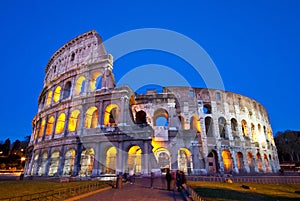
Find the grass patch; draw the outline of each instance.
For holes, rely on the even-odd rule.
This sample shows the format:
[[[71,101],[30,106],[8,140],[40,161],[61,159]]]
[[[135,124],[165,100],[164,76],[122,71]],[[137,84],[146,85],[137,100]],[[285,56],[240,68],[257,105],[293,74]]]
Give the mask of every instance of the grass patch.
[[[248,200],[271,201],[277,200],[284,201],[300,200],[300,194],[295,193],[296,190],[300,190],[300,184],[267,184],[245,183],[236,183],[228,184],[230,183],[212,182],[188,182],[189,185],[192,186],[195,191],[203,198],[208,201],[218,200],[223,201],[244,201]],[[245,189],[241,187],[243,184],[252,187],[252,189]]]
[[[0,198],[4,198],[21,196],[25,195],[39,193],[54,190],[66,189],[85,185],[94,184],[100,181],[83,181],[65,182],[61,183],[57,181],[46,181],[24,180],[22,181],[0,181]],[[108,187],[107,183],[101,182],[101,187],[106,188],[104,187]]]

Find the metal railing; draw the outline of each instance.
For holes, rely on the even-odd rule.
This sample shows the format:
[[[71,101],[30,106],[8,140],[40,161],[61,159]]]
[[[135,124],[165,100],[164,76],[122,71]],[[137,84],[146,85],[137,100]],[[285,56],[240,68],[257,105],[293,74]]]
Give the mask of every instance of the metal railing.
[[[96,190],[97,190],[103,187],[104,183],[99,182],[95,182],[97,183],[83,185],[79,186],[61,189],[55,190],[51,190],[37,193],[19,196],[4,198],[0,198],[0,201],[20,201],[39,200],[54,201],[63,200],[67,198],[70,198],[81,194],[90,192]]]

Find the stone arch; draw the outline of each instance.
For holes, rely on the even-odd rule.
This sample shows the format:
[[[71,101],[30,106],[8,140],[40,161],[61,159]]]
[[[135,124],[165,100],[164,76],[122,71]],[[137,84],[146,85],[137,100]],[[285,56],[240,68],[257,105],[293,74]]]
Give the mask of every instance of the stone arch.
[[[60,156],[60,152],[56,150],[57,151],[52,152],[50,160],[49,171],[48,176],[53,176],[58,175],[58,169]]]
[[[104,114],[104,125],[107,126],[117,126],[118,124],[118,120],[119,108],[117,104],[109,104],[108,106],[107,104]]]
[[[98,89],[101,89],[102,87],[102,73],[98,71],[96,73],[95,71],[92,75],[90,82],[90,91],[92,92]]]
[[[219,131],[220,138],[227,139],[228,139],[228,136],[226,132],[226,119],[223,117],[219,117],[218,121]]]
[[[213,119],[210,117],[205,117],[205,124],[206,136],[209,137],[214,137],[213,130]]]
[[[65,83],[63,90],[63,99],[65,99],[69,97],[71,93],[71,89],[72,85],[71,81],[69,81]]]
[[[105,173],[108,174],[115,174],[116,172],[117,155],[117,151],[116,147],[112,146],[111,147],[107,149],[106,154],[106,166]]]
[[[143,110],[139,110],[141,111],[136,112],[135,117],[135,123],[138,124],[147,124],[147,116],[146,112],[143,111]]]
[[[254,172],[255,170],[255,164],[253,156],[251,152],[248,152],[247,155],[248,166],[250,170],[250,172]]]
[[[46,134],[47,136],[52,135],[54,126],[54,120],[55,122],[54,116],[52,116],[48,119],[46,129]]]
[[[208,162],[208,166],[209,170],[208,170],[210,174],[213,174],[218,172],[219,168],[218,159],[218,155],[216,151],[215,150],[211,150],[207,157]]]
[[[51,89],[48,93],[46,103],[46,107],[50,105],[52,100],[52,95],[53,93]]]
[[[85,80],[87,79],[83,76],[81,76],[76,80],[74,92],[75,95],[79,95],[83,93],[84,92],[85,84]]]
[[[48,156],[48,152],[46,151],[45,150],[42,154],[42,157],[40,165],[38,174],[41,175],[45,175],[46,173],[46,168]]]
[[[53,96],[53,100],[56,104],[60,99],[61,93],[61,86],[57,86],[54,92]]]
[[[79,129],[80,123],[80,111],[77,109],[76,109],[72,111],[69,118],[68,129],[68,131],[77,131],[78,127]]]
[[[154,126],[169,126],[169,115],[167,111],[168,110],[166,110],[162,108],[158,109],[154,112],[153,120]]]
[[[210,103],[205,103],[203,106],[203,113],[206,114],[212,114],[212,110],[211,105]]]
[[[128,151],[128,168],[129,172],[131,170],[137,174],[141,174],[142,172],[142,151],[141,147],[137,145],[134,145],[130,147]]]
[[[63,175],[65,176],[69,175],[68,176],[72,175],[74,170],[75,160],[76,153],[75,149],[72,148],[70,149],[65,153],[64,162]]]
[[[224,167],[224,172],[227,173],[232,173],[233,169],[233,160],[231,154],[232,153],[228,150],[223,150],[222,152],[222,156]]]
[[[61,134],[64,130],[66,116],[65,113],[61,113],[58,117],[57,119],[55,133],[57,134]]]
[[[198,132],[196,133],[201,133],[200,119],[198,115],[194,114],[195,115],[192,115],[190,123],[190,129],[195,130]]]
[[[231,126],[232,136],[234,137],[238,137],[238,123],[236,119],[234,118],[232,118],[231,121]]]
[[[98,125],[98,108],[94,106],[90,107],[86,112],[85,117],[85,128],[89,128],[88,129],[92,128],[96,128]]]
[[[258,152],[256,155],[256,162],[258,171],[261,172],[263,171],[263,167],[262,160],[260,153]]]
[[[264,157],[264,161],[267,174],[268,173],[272,172],[271,171],[271,168],[267,154],[265,152]]]
[[[165,148],[157,148],[159,149],[155,150],[154,154],[157,161],[158,167],[161,169],[170,168],[171,166],[171,159],[169,150]]]
[[[89,148],[84,149],[81,154],[80,167],[80,175],[84,176],[88,176],[92,175],[93,166],[95,153],[93,148],[87,147]]]
[[[185,173],[190,174],[191,172],[191,154],[190,150],[189,150],[186,148],[180,148],[178,151],[178,170],[180,170],[184,172]]]
[[[43,136],[46,124],[46,121],[44,117],[41,121],[41,123],[39,133],[39,137],[42,137]]]
[[[242,131],[243,137],[248,137],[248,131],[247,124],[246,120],[243,119],[241,122],[242,127]]]
[[[237,152],[236,155],[237,167],[240,173],[241,172],[244,170],[244,164],[243,160],[244,162],[243,155],[241,152]]]

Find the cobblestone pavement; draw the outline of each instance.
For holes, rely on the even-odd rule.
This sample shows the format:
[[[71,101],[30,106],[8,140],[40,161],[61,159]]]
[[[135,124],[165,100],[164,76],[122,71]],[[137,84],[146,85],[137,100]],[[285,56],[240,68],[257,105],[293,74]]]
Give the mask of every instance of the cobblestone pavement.
[[[153,188],[150,188],[150,178],[137,178],[134,184],[127,183],[123,185],[122,189],[117,189],[113,188],[113,189],[101,192],[85,198],[81,199],[81,201],[138,201],[179,201],[186,200],[182,192],[177,192],[177,190],[169,191],[166,188],[166,180],[159,178],[155,178]]]

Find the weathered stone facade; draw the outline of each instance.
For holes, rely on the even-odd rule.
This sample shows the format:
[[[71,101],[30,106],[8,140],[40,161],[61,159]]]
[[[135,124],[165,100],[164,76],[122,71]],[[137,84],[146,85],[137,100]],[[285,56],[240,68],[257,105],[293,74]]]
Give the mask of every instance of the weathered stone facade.
[[[270,172],[277,172],[279,168],[277,153],[267,112],[261,104],[254,100],[238,94],[217,90],[202,88],[176,87],[165,87],[162,94],[150,91],[143,95],[136,95],[128,86],[116,87],[112,71],[113,67],[113,59],[111,55],[107,54],[100,37],[95,31],[90,31],[73,39],[58,50],[51,58],[45,70],[44,86],[39,98],[39,106],[37,115],[33,118],[33,131],[30,142],[31,154],[25,166],[25,175],[66,176],[99,176],[105,174],[113,174],[134,170],[136,174],[145,174],[165,168],[180,169],[189,174],[196,174]]]

